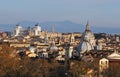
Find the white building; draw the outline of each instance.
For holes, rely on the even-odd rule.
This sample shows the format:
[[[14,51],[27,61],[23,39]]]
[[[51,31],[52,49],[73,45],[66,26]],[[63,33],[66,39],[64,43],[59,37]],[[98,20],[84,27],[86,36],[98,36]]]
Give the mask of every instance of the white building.
[[[71,46],[70,45],[68,54],[69,58],[72,58],[73,54],[73,46]]]
[[[71,44],[75,43],[75,38],[73,34],[73,32],[70,37],[70,42]]]
[[[32,30],[34,36],[40,36],[41,34],[41,28],[38,24],[36,25],[35,26]]]
[[[102,47],[102,43],[98,43],[97,48],[97,50],[102,50],[103,46]]]
[[[107,71],[109,67],[109,60],[105,58],[101,58],[103,59],[100,59],[99,64],[99,77],[103,77],[103,73],[107,73]],[[106,77],[106,76],[105,75],[105,77]]]
[[[14,37],[15,36],[18,36],[22,34],[23,28],[21,26],[17,25],[16,26],[13,32]]]
[[[120,41],[119,37],[116,36],[115,38],[117,43],[118,42]]]

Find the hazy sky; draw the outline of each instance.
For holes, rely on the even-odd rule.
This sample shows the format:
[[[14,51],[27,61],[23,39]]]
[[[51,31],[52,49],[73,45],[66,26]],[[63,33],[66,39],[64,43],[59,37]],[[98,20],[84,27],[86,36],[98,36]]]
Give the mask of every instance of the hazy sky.
[[[69,20],[78,23],[85,24],[88,19],[92,25],[99,26],[108,26],[119,27],[120,25],[120,0],[0,0],[0,23],[2,24],[15,23],[26,20],[31,21],[43,22],[46,21],[60,21]]]

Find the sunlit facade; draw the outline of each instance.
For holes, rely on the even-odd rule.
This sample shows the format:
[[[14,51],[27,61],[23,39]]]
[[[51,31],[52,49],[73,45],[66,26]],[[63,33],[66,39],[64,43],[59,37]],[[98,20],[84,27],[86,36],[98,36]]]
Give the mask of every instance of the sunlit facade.
[[[35,36],[40,36],[41,34],[41,27],[37,24],[38,25],[34,25],[36,26],[32,29],[34,37]]]
[[[17,36],[21,35],[21,34],[23,30],[23,28],[21,26],[17,25],[16,26],[13,32],[14,37],[15,36]]]

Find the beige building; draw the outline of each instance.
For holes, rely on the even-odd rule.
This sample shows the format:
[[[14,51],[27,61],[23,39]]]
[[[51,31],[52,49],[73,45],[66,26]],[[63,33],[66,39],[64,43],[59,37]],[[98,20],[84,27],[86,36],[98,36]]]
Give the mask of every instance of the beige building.
[[[101,58],[103,59],[100,59],[99,64],[99,77],[104,77],[103,74],[106,75],[107,75],[108,70],[109,66],[109,60],[105,58]]]

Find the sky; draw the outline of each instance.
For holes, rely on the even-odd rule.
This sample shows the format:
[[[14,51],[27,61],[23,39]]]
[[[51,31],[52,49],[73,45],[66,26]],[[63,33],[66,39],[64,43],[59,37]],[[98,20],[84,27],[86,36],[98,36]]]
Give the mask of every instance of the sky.
[[[53,21],[61,21],[68,20],[77,23],[82,24],[86,24],[87,21],[89,21],[91,25],[98,26],[115,27],[120,27],[120,0],[0,0],[0,24],[10,24],[17,23],[21,21],[34,21],[38,22]]]

